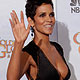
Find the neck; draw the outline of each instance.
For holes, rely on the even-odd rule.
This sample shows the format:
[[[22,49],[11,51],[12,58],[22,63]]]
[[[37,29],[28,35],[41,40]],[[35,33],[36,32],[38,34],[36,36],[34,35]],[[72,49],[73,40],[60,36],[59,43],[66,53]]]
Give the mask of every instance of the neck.
[[[40,47],[46,45],[48,46],[50,44],[49,39],[49,35],[44,34],[40,33],[36,33],[38,34],[35,34],[34,39],[35,44],[39,46]]]

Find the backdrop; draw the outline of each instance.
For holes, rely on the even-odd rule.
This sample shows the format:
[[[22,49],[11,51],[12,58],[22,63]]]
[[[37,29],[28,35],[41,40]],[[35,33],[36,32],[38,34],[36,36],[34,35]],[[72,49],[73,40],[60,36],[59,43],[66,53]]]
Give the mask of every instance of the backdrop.
[[[80,22],[79,23],[80,15],[80,0],[53,0],[54,5],[55,9],[54,8],[55,13],[56,23],[55,22],[55,27],[53,31],[52,35],[50,35],[50,39],[51,41],[55,41],[59,43],[63,47],[64,51],[64,55],[67,62],[70,68],[71,72],[71,76],[70,80],[80,80],[80,67],[79,69],[80,65],[79,63],[80,59],[80,26],[79,28]],[[15,10],[16,11],[19,18],[20,18],[20,11],[22,10],[24,13],[24,15],[25,19],[24,17],[26,27],[27,29],[27,20],[25,15],[25,4],[26,0],[0,0],[0,80],[7,80],[6,77],[7,68],[9,63],[9,62],[12,52],[14,45],[14,39],[10,25],[9,20],[10,16],[10,12],[13,10]],[[29,36],[24,45],[24,46],[28,44],[32,39],[31,35],[29,33]],[[26,79],[25,75],[24,75],[21,80],[26,80]]]

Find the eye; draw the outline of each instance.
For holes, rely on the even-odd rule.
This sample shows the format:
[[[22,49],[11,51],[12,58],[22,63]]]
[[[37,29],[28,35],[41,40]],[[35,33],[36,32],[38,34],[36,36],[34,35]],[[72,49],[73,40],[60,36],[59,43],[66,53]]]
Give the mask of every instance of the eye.
[[[39,17],[43,17],[47,15],[44,13],[43,13],[39,15]]]
[[[51,14],[50,12],[50,17],[54,17],[54,12],[52,12]]]

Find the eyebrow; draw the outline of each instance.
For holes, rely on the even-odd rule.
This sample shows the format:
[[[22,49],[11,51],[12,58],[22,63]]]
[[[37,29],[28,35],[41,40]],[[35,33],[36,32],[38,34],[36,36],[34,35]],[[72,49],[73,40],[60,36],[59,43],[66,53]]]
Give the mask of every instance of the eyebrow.
[[[45,13],[47,12],[39,12],[39,14]]]
[[[45,13],[47,12],[39,12],[39,14]],[[51,13],[55,12],[53,11],[51,12],[49,13]]]

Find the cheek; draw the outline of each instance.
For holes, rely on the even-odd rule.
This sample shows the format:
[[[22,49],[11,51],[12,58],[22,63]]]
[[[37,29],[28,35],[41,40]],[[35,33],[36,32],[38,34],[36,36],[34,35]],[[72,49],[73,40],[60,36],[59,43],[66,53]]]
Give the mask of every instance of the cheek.
[[[52,19],[53,23],[54,25],[55,23],[55,18]]]
[[[44,24],[44,19],[36,19],[35,24],[36,26],[40,26]]]

